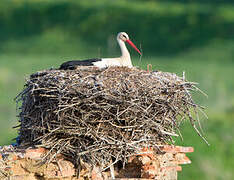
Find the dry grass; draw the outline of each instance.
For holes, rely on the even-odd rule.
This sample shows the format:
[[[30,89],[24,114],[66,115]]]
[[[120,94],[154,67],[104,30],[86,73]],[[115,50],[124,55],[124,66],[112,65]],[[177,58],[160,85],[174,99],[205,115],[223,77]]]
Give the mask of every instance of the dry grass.
[[[20,139],[23,145],[30,145],[41,146],[63,154],[70,159],[77,165],[82,161],[107,167],[112,160],[114,163],[120,160],[125,163],[128,157],[138,152],[141,148],[146,146],[157,147],[164,143],[173,142],[173,137],[178,136],[180,124],[184,119],[190,119],[191,124],[200,135],[194,123],[198,121],[192,117],[192,110],[196,112],[200,107],[194,103],[189,92],[198,90],[194,83],[188,82],[172,73],[158,72],[149,72],[138,69],[131,69],[123,67],[112,67],[105,69],[98,69],[94,67],[80,68],[76,70],[49,70],[36,73],[31,76],[27,82],[24,89],[17,98],[17,102],[22,102],[21,111],[19,115],[20,122],[19,129]]]

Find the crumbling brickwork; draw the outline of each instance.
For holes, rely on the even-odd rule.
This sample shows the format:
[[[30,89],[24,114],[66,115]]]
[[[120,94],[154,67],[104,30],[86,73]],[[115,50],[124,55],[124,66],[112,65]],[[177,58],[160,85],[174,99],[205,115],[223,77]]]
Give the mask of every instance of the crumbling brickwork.
[[[0,179],[7,180],[9,179],[14,180],[80,180],[86,179],[101,180],[111,179],[109,168],[106,172],[101,172],[101,168],[97,166],[93,167],[92,165],[86,165],[86,168],[83,167],[80,172],[79,177],[76,176],[76,170],[73,164],[65,159],[63,155],[57,155],[55,159],[48,163],[41,163],[42,158],[48,150],[41,148],[31,148],[23,149],[15,148],[12,146],[5,146],[0,149]],[[165,145],[156,150],[151,148],[144,148],[140,153],[129,158],[125,168],[114,167],[114,174],[117,179],[126,179],[130,178],[143,179],[172,180],[177,180],[177,171],[182,171],[180,164],[189,164],[191,162],[185,153],[193,152],[193,147],[185,147]]]

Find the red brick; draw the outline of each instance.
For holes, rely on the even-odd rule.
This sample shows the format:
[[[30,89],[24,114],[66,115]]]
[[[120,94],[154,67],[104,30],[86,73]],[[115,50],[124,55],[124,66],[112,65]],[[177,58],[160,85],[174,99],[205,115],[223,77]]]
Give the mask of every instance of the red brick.
[[[161,166],[160,171],[170,171],[176,169],[177,166],[167,166],[166,167],[162,167]]]
[[[62,177],[67,177],[75,175],[75,171],[74,166],[71,162],[64,160],[59,160],[57,161]]]
[[[144,170],[145,171],[152,170],[156,170],[158,169],[154,166],[150,165],[147,165],[142,167]]]
[[[189,153],[194,152],[194,148],[192,147],[179,147],[180,151],[181,152],[185,153]]]
[[[25,170],[24,166],[25,168],[25,162],[24,160],[21,160],[17,161],[13,164],[12,165],[10,169],[11,174],[15,176],[19,175],[18,176],[22,175],[26,175],[29,173]]]
[[[45,177],[48,178],[55,178],[62,177],[62,175],[60,171],[59,172],[59,168],[56,164],[52,163],[49,163],[47,166],[47,167],[44,172]]]
[[[191,160],[186,156],[184,158],[176,162],[179,164],[191,164]]]
[[[164,162],[173,160],[174,158],[172,153],[166,153],[161,156],[161,161]]]
[[[178,153],[185,153],[194,152],[194,148],[192,147],[184,147],[178,146],[166,145],[162,147],[161,150],[161,151],[166,152],[175,153],[173,154]]]
[[[182,171],[182,167],[181,166],[177,166],[176,169],[176,171]]]
[[[103,180],[102,175],[100,170],[101,169],[95,166],[92,171],[91,174],[91,179],[94,180]]]
[[[31,174],[27,175],[22,175],[12,176],[11,175],[10,180],[37,180],[37,179],[34,174]]]
[[[142,177],[145,178],[154,178],[156,175],[157,177],[159,166],[158,162],[154,161],[152,161],[150,166],[149,164],[142,166]]]
[[[147,156],[145,156],[141,155],[143,156],[139,158],[142,164],[145,165],[152,163],[151,162],[151,158]]]
[[[37,159],[41,159],[44,154],[46,153],[46,149],[44,148],[40,148],[36,149],[27,149],[25,153],[25,158],[35,159],[36,160]]]
[[[186,154],[182,153],[178,153],[176,154],[175,155],[175,159],[176,161],[180,161],[184,159],[186,156]]]
[[[150,151],[153,152],[155,150],[151,147],[144,147],[143,149],[142,147],[142,152],[146,152]]]
[[[168,167],[163,167],[159,170],[162,171],[170,171],[171,170],[182,171],[182,167],[180,166],[166,166]]]
[[[151,160],[155,160],[154,149],[151,147],[146,147],[142,149],[141,152],[138,153],[137,156],[148,156]]]

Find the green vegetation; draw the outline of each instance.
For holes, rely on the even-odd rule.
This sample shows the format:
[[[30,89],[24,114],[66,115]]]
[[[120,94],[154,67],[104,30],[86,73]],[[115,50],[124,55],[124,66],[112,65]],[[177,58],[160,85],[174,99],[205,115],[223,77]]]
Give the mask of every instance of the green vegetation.
[[[120,0],[116,1],[104,0],[91,1],[93,0],[80,1],[70,0],[72,1],[60,0],[56,1],[40,0],[29,1],[25,0],[12,2],[7,0],[2,0],[6,2],[0,5],[0,39],[2,42],[21,37],[21,39],[47,34],[55,29],[60,31],[67,36],[72,37],[76,37],[87,42],[91,42],[105,47],[107,43],[106,37],[110,37],[120,31],[125,31],[137,38],[139,44],[140,42],[144,48],[145,53],[163,54],[180,52],[189,48],[203,45],[215,39],[229,39],[233,33],[234,23],[234,5],[228,4],[206,4],[194,2],[190,3],[181,3],[157,1],[142,1]],[[0,49],[5,49],[4,45],[0,45]]]
[[[156,70],[174,72],[181,76],[185,70],[187,79],[199,83],[198,87],[208,94],[208,98],[198,93],[194,93],[195,100],[206,107],[206,112],[210,118],[206,120],[201,113],[201,122],[206,136],[211,145],[208,147],[195,132],[188,122],[183,123],[182,133],[185,141],[177,140],[178,144],[195,147],[195,152],[188,155],[193,161],[192,165],[184,166],[183,172],[179,174],[179,179],[219,179],[232,180],[234,175],[232,169],[234,165],[233,161],[234,147],[233,135],[234,127],[234,83],[233,79],[234,57],[234,39],[233,35],[234,21],[234,5],[217,1],[213,2],[208,0],[204,3],[199,0],[191,2],[187,0],[176,2],[172,0],[164,1],[123,0],[117,1],[102,0],[96,1],[71,1],[59,0],[55,2],[46,0],[22,1],[6,1],[0,4],[0,119],[1,124],[0,131],[0,145],[12,143],[18,132],[10,127],[17,125],[16,109],[14,99],[17,94],[22,90],[25,80],[31,73],[52,67],[57,67],[65,60],[95,57],[117,56],[120,52],[114,39],[118,31],[127,31],[138,47],[141,43],[144,54],[141,60],[133,50],[129,48],[133,57],[135,66],[146,68],[146,63],[151,63]]]

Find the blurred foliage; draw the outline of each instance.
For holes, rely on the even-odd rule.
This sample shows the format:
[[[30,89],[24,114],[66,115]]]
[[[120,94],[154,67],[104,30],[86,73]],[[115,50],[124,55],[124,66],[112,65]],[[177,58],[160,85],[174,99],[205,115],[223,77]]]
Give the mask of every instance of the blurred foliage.
[[[191,145],[195,148],[195,153],[187,154],[190,159],[192,159],[192,164],[183,166],[183,171],[179,173],[179,180],[183,179],[187,180],[188,179],[195,180],[199,179],[210,180],[232,180],[234,176],[233,170],[234,163],[233,159],[234,149],[234,142],[233,140],[234,136],[233,132],[234,122],[234,113],[220,114],[215,113],[211,115],[209,121],[201,121],[204,126],[205,133],[211,145],[209,146],[203,143],[200,143],[200,139],[192,129],[188,122],[183,125],[182,132],[185,138],[181,145]]]
[[[84,1],[66,0],[51,1],[47,0],[36,0],[32,1],[24,0],[2,0],[5,2],[0,4],[0,39],[2,43],[10,39],[28,37],[42,34],[53,28],[59,29],[63,32],[68,34],[72,39],[76,38],[102,46],[106,46],[108,38],[120,31],[125,31],[138,40],[137,44],[141,43],[145,53],[163,54],[180,52],[188,48],[195,46],[200,46],[209,42],[214,39],[227,39],[234,38],[234,6],[228,5],[212,6],[207,4],[191,3],[187,4],[183,3],[163,2],[165,1],[142,1],[120,0],[116,1],[110,0],[99,0],[95,1],[89,0]],[[0,50],[5,44],[1,43]]]
[[[185,3],[196,3],[194,2],[199,3],[203,3],[204,5],[204,3],[208,4],[206,3],[215,4],[221,4],[230,3],[234,3],[233,0],[139,0],[137,1],[146,2],[148,1],[153,2],[178,2],[182,3],[180,2]],[[135,0],[131,0],[133,1]]]

